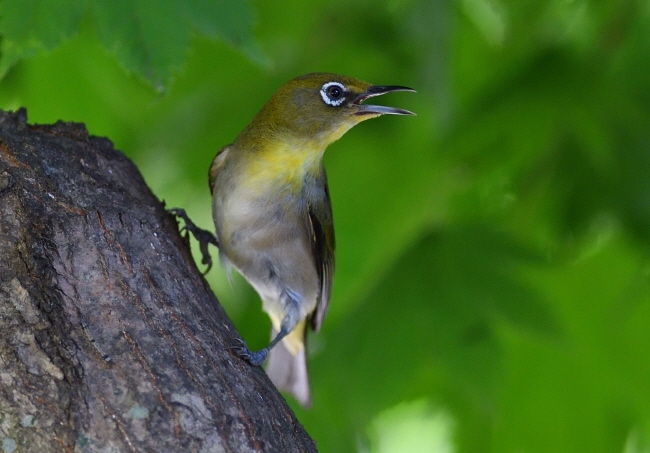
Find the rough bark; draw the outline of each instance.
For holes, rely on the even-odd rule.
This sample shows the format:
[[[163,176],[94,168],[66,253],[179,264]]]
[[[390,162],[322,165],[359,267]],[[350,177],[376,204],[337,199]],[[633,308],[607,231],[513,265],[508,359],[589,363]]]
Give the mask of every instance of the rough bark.
[[[234,356],[230,348],[239,336],[197,269],[174,218],[165,212],[163,204],[151,193],[135,166],[106,139],[89,137],[83,125],[60,122],[52,126],[27,125],[25,110],[14,113],[0,112],[0,443],[4,451],[29,452],[295,452],[316,451],[313,443],[263,371]]]

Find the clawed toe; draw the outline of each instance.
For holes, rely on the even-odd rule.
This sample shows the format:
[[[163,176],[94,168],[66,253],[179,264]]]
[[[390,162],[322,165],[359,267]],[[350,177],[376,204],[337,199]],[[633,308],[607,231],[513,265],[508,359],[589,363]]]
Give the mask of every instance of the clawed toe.
[[[251,365],[258,366],[264,363],[268,355],[268,349],[263,349],[256,351],[251,351],[243,340],[239,339],[236,339],[237,345],[231,347],[236,354],[251,364]]]
[[[217,247],[219,246],[216,236],[209,231],[200,228],[194,224],[183,209],[179,208],[172,208],[167,211],[177,217],[183,219],[185,225],[180,229],[181,233],[185,231],[192,234],[199,244],[202,257],[201,263],[207,266],[207,267],[203,274],[207,274],[212,266],[212,259],[208,249],[208,245],[211,244]]]

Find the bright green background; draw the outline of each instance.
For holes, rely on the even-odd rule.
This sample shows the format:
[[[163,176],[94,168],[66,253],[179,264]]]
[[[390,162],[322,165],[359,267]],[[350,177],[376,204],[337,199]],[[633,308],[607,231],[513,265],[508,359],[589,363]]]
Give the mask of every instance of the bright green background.
[[[314,71],[336,71],[376,83],[413,86],[419,93],[398,93],[381,98],[381,102],[415,111],[418,117],[385,117],[361,124],[326,153],[337,235],[337,268],[331,310],[321,333],[310,338],[314,409],[296,413],[323,452],[641,452],[650,450],[650,7],[649,1],[527,0],[415,0],[257,1],[248,6],[237,2],[200,0],[45,1],[3,0],[0,4],[0,72],[8,71],[0,84],[0,109],[28,108],[30,122],[50,123],[59,120],[84,122],[92,134],[107,136],[137,163],[154,192],[170,206],[184,206],[197,223],[212,228],[206,172],[216,150],[232,141],[276,88],[292,77]],[[219,268],[208,275],[213,288],[251,346],[261,348],[268,340],[268,324],[255,294],[236,276],[231,289]]]

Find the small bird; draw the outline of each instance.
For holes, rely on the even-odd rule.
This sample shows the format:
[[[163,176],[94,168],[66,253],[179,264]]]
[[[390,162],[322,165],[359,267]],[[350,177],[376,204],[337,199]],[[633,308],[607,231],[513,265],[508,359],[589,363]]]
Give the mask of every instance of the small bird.
[[[352,127],[365,120],[386,114],[414,115],[406,110],[383,106],[362,104],[365,99],[396,91],[415,91],[404,86],[374,86],[354,78],[328,73],[313,73],[290,80],[275,93],[233,143],[220,150],[212,162],[209,173],[209,183],[213,199],[213,215],[222,266],[236,268],[256,290],[272,323],[271,342],[266,348],[252,352],[243,341],[236,349],[236,353],[254,365],[261,365],[268,357],[267,374],[278,389],[290,392],[302,406],[309,407],[312,402],[306,364],[305,341],[307,324],[316,332],[320,329],[329,307],[333,273],[335,241],[332,213],[323,157],[326,148]]]

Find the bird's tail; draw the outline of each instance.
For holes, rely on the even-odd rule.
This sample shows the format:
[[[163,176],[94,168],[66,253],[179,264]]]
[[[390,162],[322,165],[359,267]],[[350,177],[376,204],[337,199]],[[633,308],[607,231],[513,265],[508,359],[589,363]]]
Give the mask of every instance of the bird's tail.
[[[293,395],[296,399],[303,407],[307,408],[311,406],[311,397],[306,358],[305,341],[305,321],[302,321],[294,330],[270,351],[266,368],[266,372],[270,379],[279,390],[286,391]],[[273,327],[270,338],[274,338],[277,334],[277,330]]]

